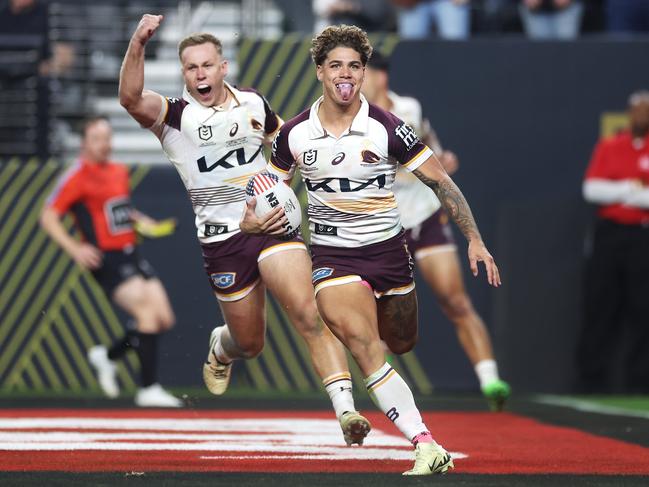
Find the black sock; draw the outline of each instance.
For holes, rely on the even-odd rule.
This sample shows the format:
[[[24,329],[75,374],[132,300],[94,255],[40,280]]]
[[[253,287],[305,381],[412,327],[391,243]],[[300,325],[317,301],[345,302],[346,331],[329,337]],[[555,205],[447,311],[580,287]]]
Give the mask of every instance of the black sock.
[[[157,356],[158,334],[154,334],[138,333],[139,346],[136,349],[140,362],[141,374],[141,387],[147,387],[157,382]]]
[[[138,333],[134,330],[129,330],[122,338],[115,341],[108,351],[108,358],[111,360],[115,360],[120,358],[124,356],[128,350],[136,350],[138,347],[139,338],[138,337]]]

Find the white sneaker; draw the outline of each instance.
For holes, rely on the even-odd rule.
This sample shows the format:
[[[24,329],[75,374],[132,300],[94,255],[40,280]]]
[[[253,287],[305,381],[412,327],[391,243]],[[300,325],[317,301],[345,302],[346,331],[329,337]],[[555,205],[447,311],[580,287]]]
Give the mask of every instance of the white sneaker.
[[[203,377],[205,385],[212,394],[221,395],[226,391],[230,380],[232,366],[232,362],[228,364],[224,364],[218,361],[214,352],[214,347],[217,340],[220,336],[223,326],[215,328],[211,333],[210,338],[208,355],[206,360],[203,365]]]
[[[166,407],[175,408],[182,407],[183,403],[181,399],[177,398],[162,388],[160,384],[156,383],[147,387],[139,389],[135,396],[135,404],[140,407]]]
[[[107,350],[105,346],[101,345],[97,345],[89,349],[87,356],[90,364],[95,370],[97,374],[97,378],[100,386],[105,395],[110,398],[116,398],[119,394],[119,388],[116,376],[117,373],[116,364],[108,358]]]
[[[453,461],[449,453],[440,445],[435,442],[429,443],[420,443],[417,444],[415,451],[415,462],[413,468],[403,473],[403,475],[419,475],[442,474],[446,473],[449,469],[453,469],[454,465]]]

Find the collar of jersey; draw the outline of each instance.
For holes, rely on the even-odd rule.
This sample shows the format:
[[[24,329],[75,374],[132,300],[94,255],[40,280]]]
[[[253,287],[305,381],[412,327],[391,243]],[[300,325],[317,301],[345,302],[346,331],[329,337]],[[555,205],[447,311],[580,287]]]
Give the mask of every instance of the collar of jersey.
[[[210,108],[217,111],[224,111],[227,109],[220,107],[206,107],[196,100],[189,92],[185,84],[183,87],[183,97],[188,103],[196,105],[208,109]],[[238,91],[228,83],[224,81],[225,88],[231,92],[235,103],[238,107],[241,104],[237,95]]]
[[[369,104],[363,95],[361,93],[361,106],[359,111],[354,118],[348,131],[342,135],[361,134],[366,134],[368,130],[369,118]],[[309,135],[311,139],[316,139],[330,136],[322,126],[321,122],[318,116],[318,111],[320,106],[324,99],[322,95],[311,107],[309,118]]]

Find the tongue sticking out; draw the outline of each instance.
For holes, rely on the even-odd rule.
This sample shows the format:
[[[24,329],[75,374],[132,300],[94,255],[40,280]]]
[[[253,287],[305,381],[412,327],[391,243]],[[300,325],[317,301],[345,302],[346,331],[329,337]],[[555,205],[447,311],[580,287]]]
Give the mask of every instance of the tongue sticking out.
[[[344,101],[348,101],[351,98],[352,94],[352,85],[349,83],[342,83],[337,85],[338,92],[339,92],[341,97]]]

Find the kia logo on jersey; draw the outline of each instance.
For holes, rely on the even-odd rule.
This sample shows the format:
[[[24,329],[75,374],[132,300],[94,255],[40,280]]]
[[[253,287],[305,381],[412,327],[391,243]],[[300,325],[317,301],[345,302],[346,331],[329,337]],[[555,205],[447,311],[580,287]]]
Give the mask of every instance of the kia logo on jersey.
[[[231,129],[230,128],[229,136],[231,137],[235,137],[233,136],[237,134],[238,128],[239,128],[237,123],[234,123]]]
[[[332,165],[337,165],[341,163],[345,158],[345,153],[341,152],[337,154],[332,161],[331,160]]]
[[[304,165],[310,166],[311,165],[315,163],[317,159],[317,150],[313,149],[311,149],[304,153],[303,160]]]
[[[367,150],[363,150],[361,154],[362,160],[363,162],[370,163],[377,163],[380,161],[380,157],[376,154],[371,151]]]
[[[200,126],[198,130],[198,134],[200,139],[203,140],[209,140],[212,136],[212,130],[211,126]]]

